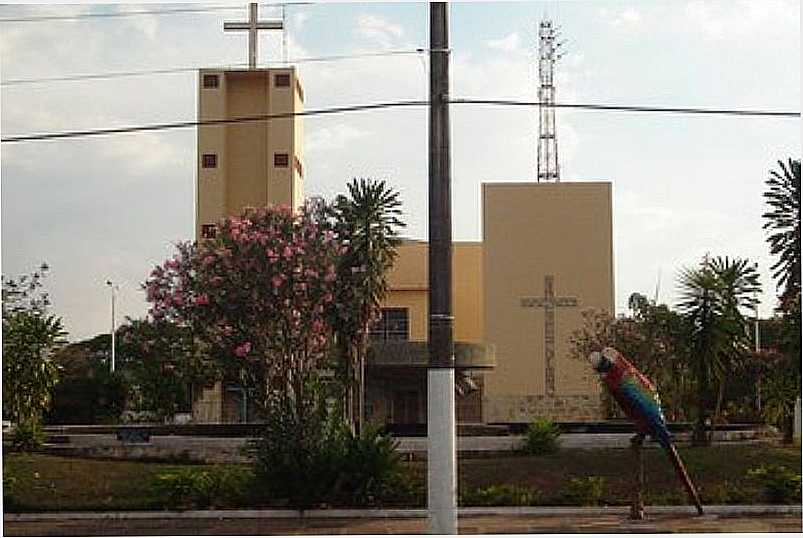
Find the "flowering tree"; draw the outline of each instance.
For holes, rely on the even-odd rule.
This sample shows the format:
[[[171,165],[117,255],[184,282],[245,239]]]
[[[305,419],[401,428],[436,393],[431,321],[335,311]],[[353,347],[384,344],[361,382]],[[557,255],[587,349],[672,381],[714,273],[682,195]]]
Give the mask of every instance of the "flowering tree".
[[[190,328],[195,336],[207,349],[208,354],[227,371],[239,371],[248,385],[257,389],[262,405],[266,408],[271,395],[290,395],[295,401],[301,401],[308,374],[320,366],[325,358],[331,332],[325,316],[335,297],[336,259],[341,247],[325,218],[320,201],[308,202],[295,216],[288,207],[248,208],[241,217],[231,217],[221,221],[215,238],[195,244],[182,243],[174,257],[154,269],[145,285],[153,319],[170,321]]]

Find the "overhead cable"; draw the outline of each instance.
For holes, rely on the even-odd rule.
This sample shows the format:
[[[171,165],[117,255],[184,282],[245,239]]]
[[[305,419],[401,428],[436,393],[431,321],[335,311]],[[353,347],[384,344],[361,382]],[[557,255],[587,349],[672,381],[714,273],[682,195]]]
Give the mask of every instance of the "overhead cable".
[[[71,75],[58,77],[0,80],[0,86],[10,86],[28,84],[103,79],[173,73],[192,72],[202,69],[214,69],[214,67],[204,66],[197,67],[182,67],[150,70]],[[272,67],[298,63],[322,62],[373,57],[420,54],[428,51],[422,48],[411,50],[404,50],[349,54],[328,56],[300,58],[294,59],[287,62],[270,62],[260,67]],[[227,67],[246,67],[248,63],[235,63]]]
[[[224,6],[210,6],[198,8],[179,8],[133,11],[124,11],[108,13],[87,13],[76,15],[60,16],[56,15],[50,16],[40,16],[9,18],[0,18],[0,23],[16,23],[77,20],[96,18],[113,18],[133,16],[152,15],[166,15],[188,13],[203,13],[210,12],[244,10],[245,6],[229,5]],[[276,7],[292,5],[309,5],[315,2],[281,2],[279,3],[270,3],[260,4],[260,6],[269,7]]]
[[[259,115],[234,118],[154,124],[148,125],[60,132],[13,136],[2,138],[0,142],[7,143],[73,138],[139,132],[168,130],[194,127],[268,121],[279,119],[325,115],[362,111],[405,107],[428,106],[429,100],[409,100],[402,101],[333,107],[275,114]],[[800,117],[800,112],[774,111],[741,109],[716,109],[685,107],[668,107],[566,103],[555,103],[548,105],[556,108],[653,113],[693,114],[793,118]],[[538,106],[543,104],[536,101],[520,101],[459,98],[450,100],[450,104],[480,104],[510,106]]]

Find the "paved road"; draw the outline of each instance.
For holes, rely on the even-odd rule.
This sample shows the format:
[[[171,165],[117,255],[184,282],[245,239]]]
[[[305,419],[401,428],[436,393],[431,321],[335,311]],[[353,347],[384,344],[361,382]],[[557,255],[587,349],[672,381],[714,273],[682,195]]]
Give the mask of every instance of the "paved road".
[[[426,534],[427,523],[425,518],[247,518],[227,519],[223,518],[145,518],[139,519],[106,519],[30,521],[4,521],[4,536],[80,536],[173,535],[334,535]],[[781,532],[802,532],[801,515],[738,516],[710,515],[699,517],[680,515],[653,515],[640,522],[629,521],[626,516],[615,514],[591,515],[473,515],[461,516],[458,531],[462,534],[595,533],[640,533]]]

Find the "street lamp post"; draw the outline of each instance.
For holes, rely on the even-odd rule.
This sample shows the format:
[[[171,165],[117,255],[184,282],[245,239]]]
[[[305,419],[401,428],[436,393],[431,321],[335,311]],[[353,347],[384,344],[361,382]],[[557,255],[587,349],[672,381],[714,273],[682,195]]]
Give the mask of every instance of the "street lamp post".
[[[108,279],[105,284],[110,287],[111,291],[111,362],[110,369],[112,373],[115,371],[115,357],[116,353],[115,336],[116,329],[115,312],[115,304],[116,292],[119,291],[119,286]]]
[[[759,306],[758,293],[757,290],[754,294],[754,348],[757,355],[760,351],[760,343],[759,320]],[[756,408],[759,413],[761,412],[762,403],[761,398],[761,377],[759,376],[756,383]],[[758,263],[753,265],[758,273]]]

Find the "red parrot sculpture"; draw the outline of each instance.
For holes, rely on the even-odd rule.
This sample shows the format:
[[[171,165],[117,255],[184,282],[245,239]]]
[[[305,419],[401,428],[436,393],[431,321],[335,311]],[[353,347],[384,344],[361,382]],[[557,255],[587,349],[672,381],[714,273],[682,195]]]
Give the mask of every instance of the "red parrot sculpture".
[[[668,430],[661,406],[659,396],[654,385],[620,353],[615,349],[608,347],[599,352],[591,352],[589,359],[594,369],[600,376],[607,388],[629,419],[633,421],[638,435],[642,438],[648,435],[665,449],[676,471],[678,477],[684,486],[691,501],[696,507],[699,514],[703,515],[703,508],[698,494],[673,443],[672,436]]]

